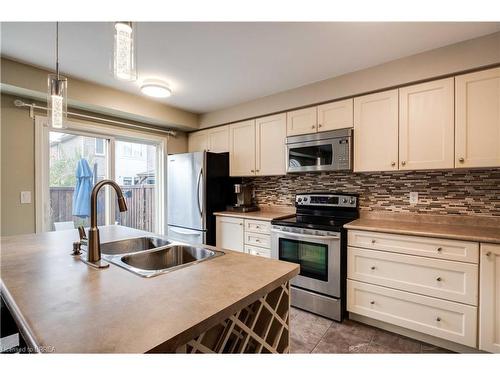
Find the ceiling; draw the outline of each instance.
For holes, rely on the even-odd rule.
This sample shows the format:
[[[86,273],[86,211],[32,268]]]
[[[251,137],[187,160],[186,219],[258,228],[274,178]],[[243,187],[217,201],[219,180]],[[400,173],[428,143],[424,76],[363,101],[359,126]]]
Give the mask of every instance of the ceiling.
[[[137,24],[137,47],[139,80],[135,82],[123,82],[115,80],[111,72],[113,37],[113,23],[91,22],[68,22],[60,24],[60,67],[64,74],[140,95],[139,85],[143,79],[154,78],[167,81],[173,90],[173,96],[159,101],[197,113],[205,113],[314,82],[373,66],[395,59],[499,31],[500,23],[355,23],[351,22],[299,23],[169,23],[141,22]],[[48,69],[53,69],[55,52],[55,23],[25,23],[17,22],[1,24],[1,52],[4,56]]]

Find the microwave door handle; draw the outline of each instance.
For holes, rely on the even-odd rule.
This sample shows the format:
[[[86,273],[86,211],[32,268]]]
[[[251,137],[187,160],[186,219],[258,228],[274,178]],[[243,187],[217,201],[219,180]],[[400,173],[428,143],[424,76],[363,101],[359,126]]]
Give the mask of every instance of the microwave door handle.
[[[340,239],[340,235],[320,236],[316,235],[302,234],[298,233],[288,232],[272,229],[271,232],[272,232],[289,236],[297,238],[309,239],[326,240],[338,240]]]

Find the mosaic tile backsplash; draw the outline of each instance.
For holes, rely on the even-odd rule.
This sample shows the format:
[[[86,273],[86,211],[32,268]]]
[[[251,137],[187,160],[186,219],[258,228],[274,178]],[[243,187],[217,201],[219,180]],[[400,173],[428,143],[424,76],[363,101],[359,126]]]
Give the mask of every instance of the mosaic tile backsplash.
[[[245,178],[243,182],[253,185],[257,204],[286,205],[291,206],[296,192],[302,192],[321,191],[355,193],[360,194],[360,208],[364,211],[372,211],[381,210],[406,213],[446,214],[492,216],[500,216],[500,168],[479,170],[418,171],[363,173],[332,172],[291,174],[284,176]],[[410,205],[409,200],[409,192],[419,192],[419,204]]]

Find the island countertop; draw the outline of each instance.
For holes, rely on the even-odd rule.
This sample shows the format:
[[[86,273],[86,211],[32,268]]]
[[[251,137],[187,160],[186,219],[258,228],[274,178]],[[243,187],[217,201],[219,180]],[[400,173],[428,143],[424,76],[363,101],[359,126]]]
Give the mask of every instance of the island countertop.
[[[295,264],[224,250],[225,255],[151,278],[143,278],[113,264],[108,269],[98,270],[90,267],[71,255],[72,242],[79,238],[76,230],[63,231],[5,237],[1,238],[1,288],[2,296],[23,331],[39,350],[60,353],[142,353],[150,351],[172,351],[298,274],[299,267]],[[101,243],[147,235],[151,233],[120,226],[100,226]]]

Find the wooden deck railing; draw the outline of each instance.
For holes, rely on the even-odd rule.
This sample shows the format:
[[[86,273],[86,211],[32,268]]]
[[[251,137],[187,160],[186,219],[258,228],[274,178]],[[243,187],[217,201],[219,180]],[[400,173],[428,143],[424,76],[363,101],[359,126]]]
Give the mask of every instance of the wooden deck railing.
[[[155,185],[135,185],[133,186],[121,186],[123,192],[128,206],[128,211],[123,213],[119,212],[117,207],[115,207],[115,219],[119,224],[130,227],[147,231],[155,231],[156,220],[155,213]],[[89,226],[89,218],[83,219],[72,216],[72,203],[74,187],[50,187],[51,227],[54,228],[53,222],[61,222],[74,221],[76,225],[80,225]],[[105,222],[104,210],[105,204],[105,195],[101,192],[98,197],[98,224],[102,226]]]

